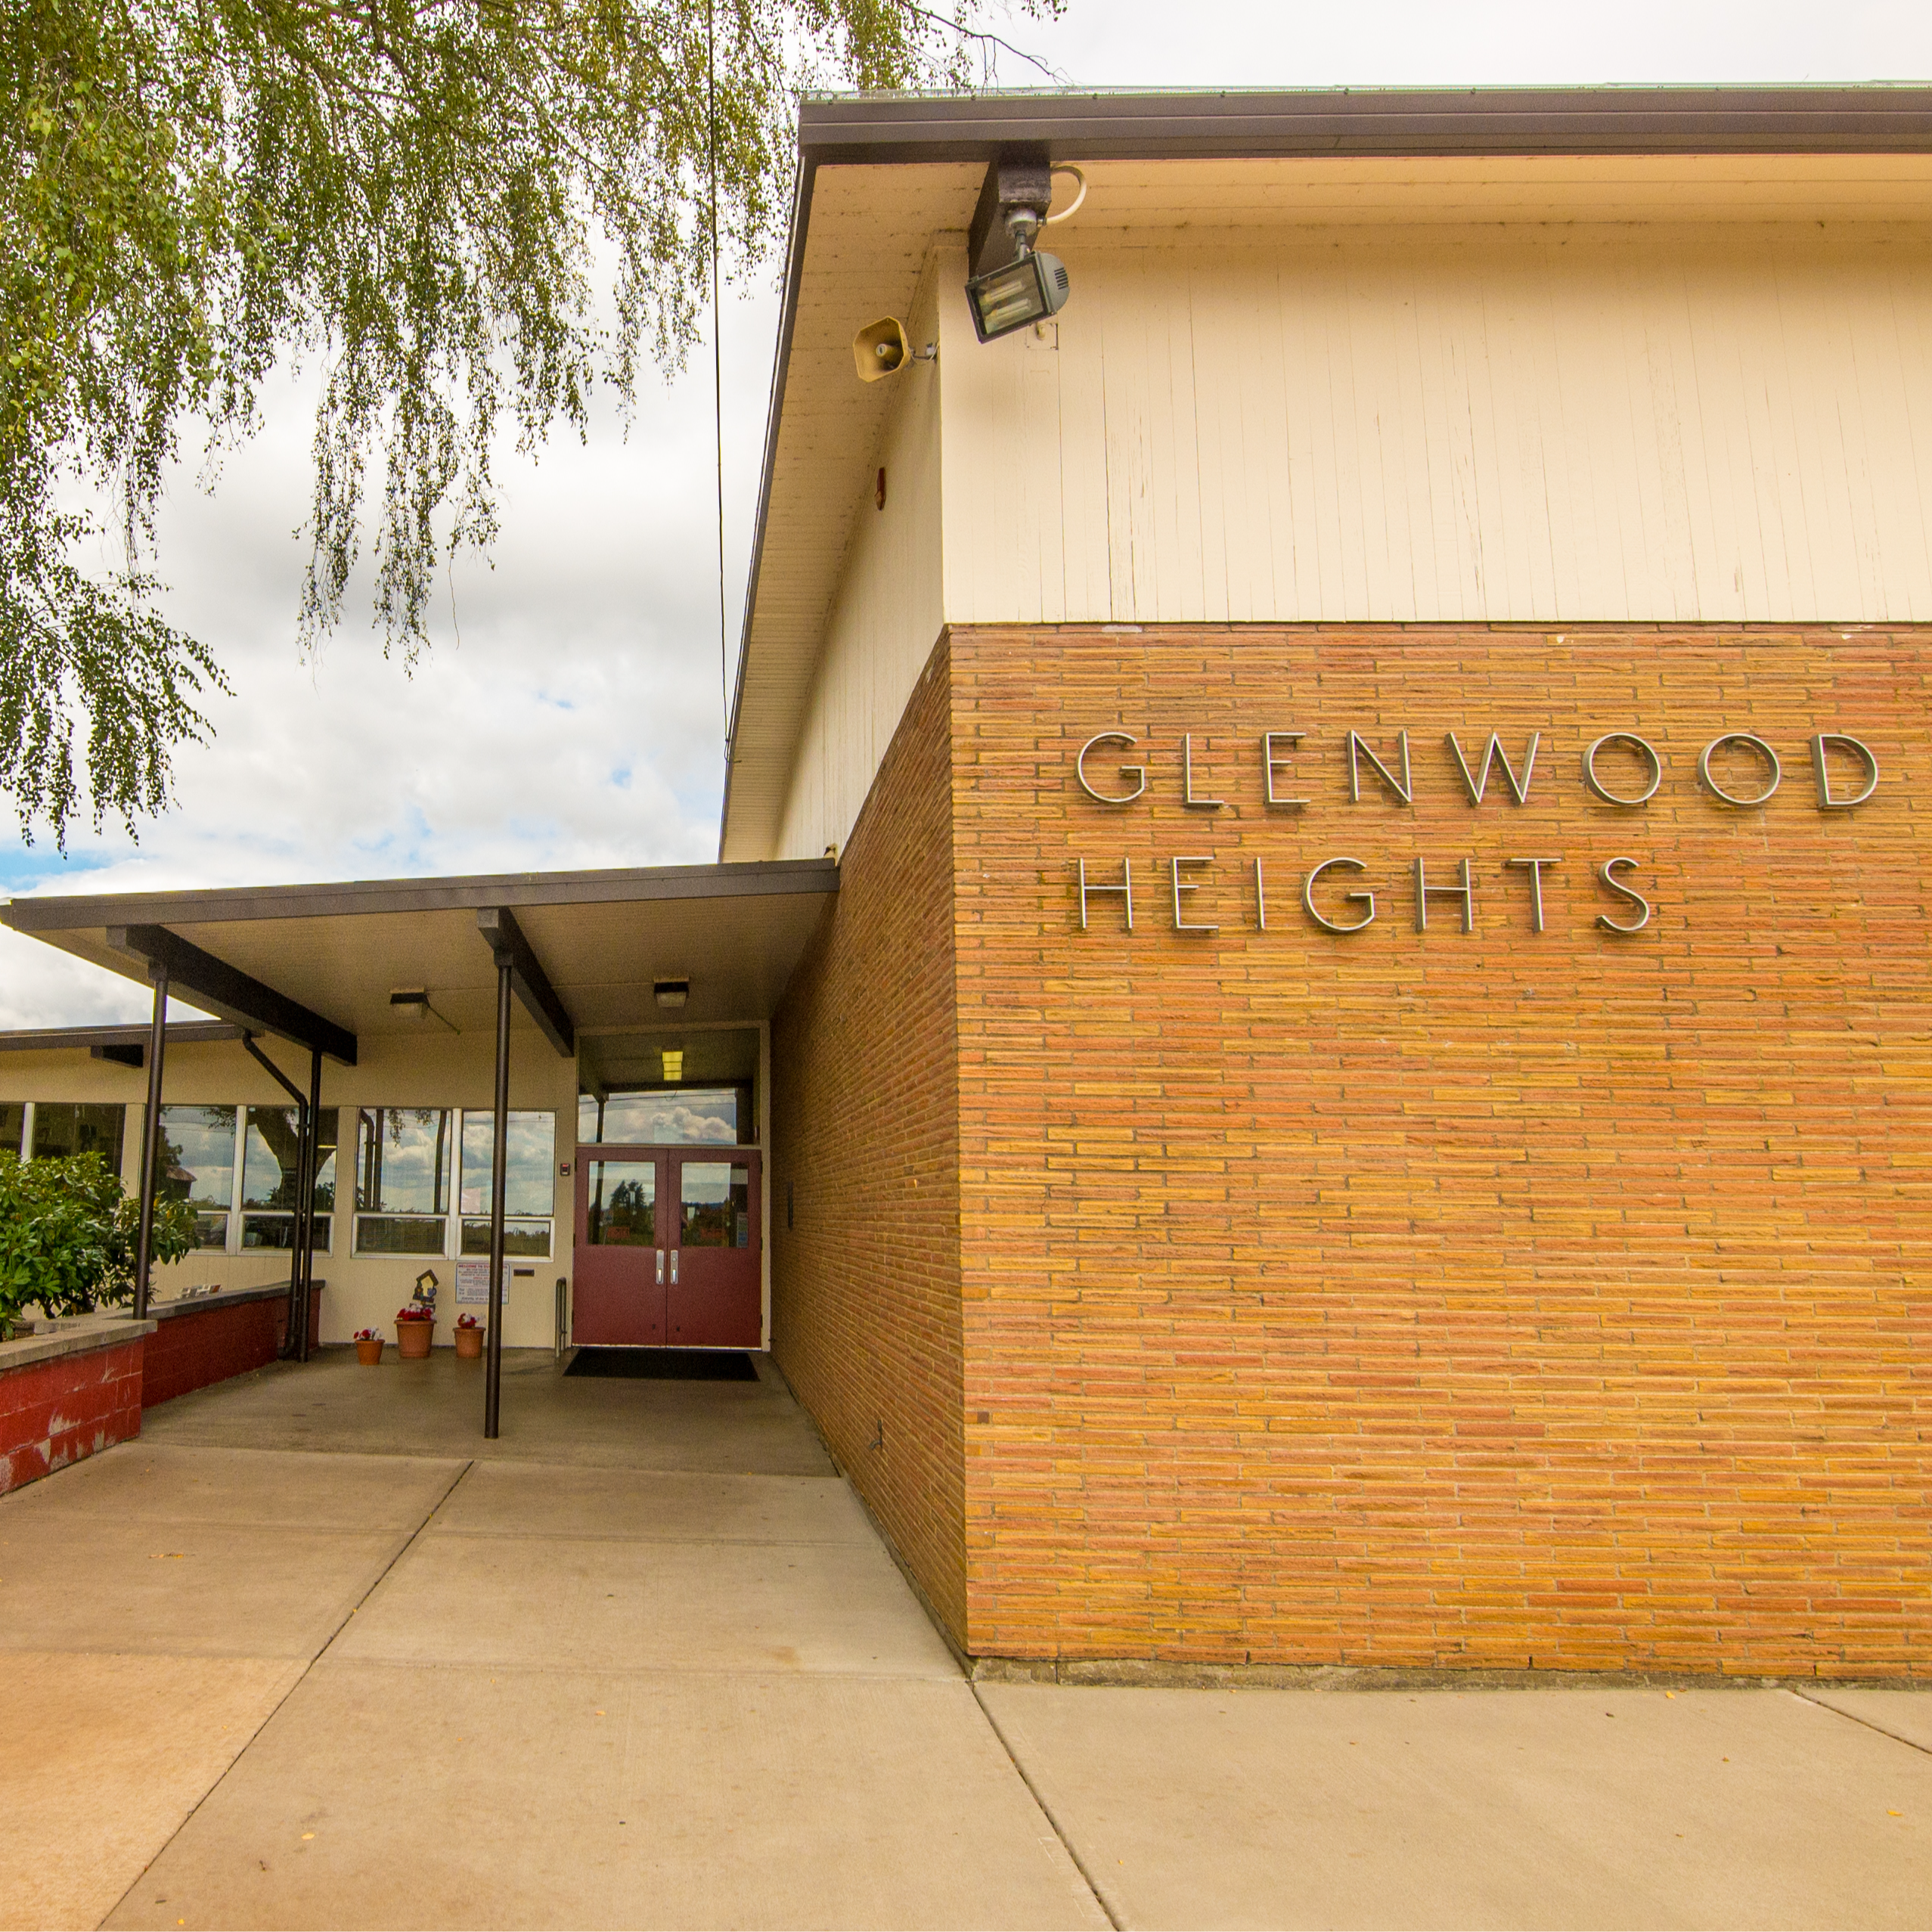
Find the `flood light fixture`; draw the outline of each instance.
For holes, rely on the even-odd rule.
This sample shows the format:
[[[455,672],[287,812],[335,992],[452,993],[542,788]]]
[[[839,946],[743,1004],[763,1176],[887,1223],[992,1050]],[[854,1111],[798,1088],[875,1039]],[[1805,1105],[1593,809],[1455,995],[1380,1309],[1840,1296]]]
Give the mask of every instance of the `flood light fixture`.
[[[969,237],[969,265],[974,271],[964,287],[977,336],[982,344],[1046,321],[1064,308],[1070,293],[1070,274],[1060,259],[1035,247],[1043,227],[1071,216],[1086,197],[1085,177],[1069,163],[1053,164],[1042,153],[1004,154],[990,165]],[[1079,194],[1071,205],[1057,216],[1049,213],[1055,175],[1068,175],[1079,182]]]
[[[685,1005],[689,994],[690,983],[687,978],[667,978],[654,981],[653,989],[656,1002],[660,1007],[671,1009],[681,1009]]]
[[[968,281],[966,290],[978,339],[983,344],[1052,317],[1064,307],[1070,292],[1070,278],[1064,264],[1055,256],[1029,249],[1012,263]]]

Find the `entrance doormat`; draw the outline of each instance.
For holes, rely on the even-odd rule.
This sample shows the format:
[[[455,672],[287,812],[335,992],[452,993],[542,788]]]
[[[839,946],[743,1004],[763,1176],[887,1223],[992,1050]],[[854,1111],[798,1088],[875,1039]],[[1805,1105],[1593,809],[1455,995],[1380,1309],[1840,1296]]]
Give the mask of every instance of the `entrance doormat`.
[[[580,1347],[565,1373],[578,1377],[755,1382],[758,1378],[748,1354],[736,1351],[680,1348]]]

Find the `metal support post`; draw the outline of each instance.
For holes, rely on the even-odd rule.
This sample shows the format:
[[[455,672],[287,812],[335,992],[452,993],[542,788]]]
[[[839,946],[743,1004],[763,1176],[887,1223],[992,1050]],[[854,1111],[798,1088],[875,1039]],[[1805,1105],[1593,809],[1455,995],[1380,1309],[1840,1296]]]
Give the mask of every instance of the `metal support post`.
[[[149,1304],[159,1126],[166,1046],[166,1022],[169,980],[166,965],[150,963],[150,972],[154,982],[153,1013],[148,1055],[147,1099],[143,1125],[139,1219],[132,1312],[136,1320],[146,1319]]]
[[[305,1326],[298,1331],[298,1321],[305,1323],[302,1257],[305,1234],[303,1211],[302,1177],[309,1167],[312,1116],[300,1090],[257,1045],[253,1035],[244,1031],[241,1041],[246,1050],[294,1100],[298,1115],[296,1188],[292,1230],[292,1244],[286,1330],[281,1348],[282,1359],[306,1360],[305,1353],[299,1350],[299,1338],[305,1338]]]
[[[485,1439],[495,1440],[499,1434],[507,1178],[507,1114],[513,961],[507,953],[497,954],[498,983],[495,1054],[485,1375]]]
[[[306,1156],[300,1192],[302,1202],[301,1323],[298,1361],[305,1363],[309,1360],[314,1279],[313,1266],[316,1188],[319,1174],[319,1130],[322,1056],[319,1050],[312,1049]]]

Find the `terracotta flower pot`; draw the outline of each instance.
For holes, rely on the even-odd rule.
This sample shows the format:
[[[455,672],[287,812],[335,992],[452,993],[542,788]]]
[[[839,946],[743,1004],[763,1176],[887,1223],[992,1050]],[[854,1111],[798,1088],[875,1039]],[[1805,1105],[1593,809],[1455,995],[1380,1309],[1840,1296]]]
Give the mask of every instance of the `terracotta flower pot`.
[[[423,1360],[430,1355],[433,1332],[433,1323],[427,1321],[413,1320],[397,1322],[398,1355],[404,1360]]]
[[[461,1359],[477,1359],[481,1354],[485,1331],[480,1326],[470,1328],[458,1327],[454,1331],[456,1355]]]
[[[379,1337],[371,1340],[358,1340],[355,1344],[359,1363],[364,1366],[377,1366],[380,1363],[385,1345],[384,1339]]]

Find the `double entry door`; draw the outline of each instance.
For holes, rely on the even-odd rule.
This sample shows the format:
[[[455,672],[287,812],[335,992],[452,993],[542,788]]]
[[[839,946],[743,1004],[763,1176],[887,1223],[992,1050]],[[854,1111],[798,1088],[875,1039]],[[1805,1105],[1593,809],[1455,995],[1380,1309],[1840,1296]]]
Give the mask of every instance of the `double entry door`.
[[[746,1149],[612,1146],[607,1143],[578,1149],[572,1339],[578,1345],[756,1349],[761,1343],[759,1155]]]

